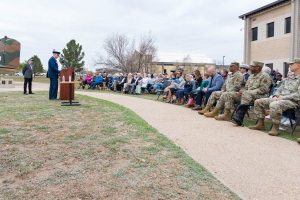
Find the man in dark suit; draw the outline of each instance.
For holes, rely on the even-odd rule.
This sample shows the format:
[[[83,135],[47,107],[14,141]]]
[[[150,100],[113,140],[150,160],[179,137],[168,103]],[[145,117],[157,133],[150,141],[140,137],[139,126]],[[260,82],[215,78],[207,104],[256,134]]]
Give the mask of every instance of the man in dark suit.
[[[28,88],[29,94],[35,94],[32,91],[32,83],[33,71],[33,67],[32,62],[33,64],[33,59],[29,59],[28,61],[29,62],[25,64],[22,71],[24,78],[24,95],[28,95],[27,90],[27,86],[28,84]]]
[[[202,106],[201,108],[203,97],[206,97],[204,104],[205,107],[206,105],[208,100],[213,91],[220,91],[224,83],[223,77],[219,74],[216,71],[212,66],[211,68],[209,68],[207,72],[210,77],[210,81],[208,87],[203,89],[203,90],[198,91],[196,99],[196,102],[197,106],[191,110],[202,110]]]
[[[58,58],[60,54],[61,53],[53,49],[53,56],[49,59],[48,64],[47,78],[50,78],[50,83],[49,96],[49,100],[59,100],[57,99],[58,85],[58,76],[60,72],[58,69],[57,57]]]

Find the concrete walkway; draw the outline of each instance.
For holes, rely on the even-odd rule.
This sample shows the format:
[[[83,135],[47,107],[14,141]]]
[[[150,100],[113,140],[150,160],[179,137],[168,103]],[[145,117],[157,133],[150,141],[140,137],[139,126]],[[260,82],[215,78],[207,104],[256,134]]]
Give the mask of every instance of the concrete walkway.
[[[299,195],[300,179],[300,147],[297,143],[282,138],[269,136],[265,133],[259,131],[251,130],[245,127],[237,127],[229,122],[220,122],[213,119],[201,116],[196,112],[183,107],[144,99],[131,97],[127,95],[123,95],[104,93],[80,92],[75,93],[107,100],[119,104],[132,110],[160,132],[165,135],[179,146],[196,161],[202,165],[223,183],[236,193],[243,199],[268,199],[272,200],[277,199],[300,199]],[[44,91],[45,85],[36,83],[34,92],[39,89],[37,85],[41,85],[39,88]]]

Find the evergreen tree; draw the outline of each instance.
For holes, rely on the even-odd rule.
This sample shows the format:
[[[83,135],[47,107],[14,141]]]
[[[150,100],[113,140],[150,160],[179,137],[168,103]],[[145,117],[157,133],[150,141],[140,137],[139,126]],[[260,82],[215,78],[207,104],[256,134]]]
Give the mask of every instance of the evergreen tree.
[[[75,68],[75,72],[79,72],[83,70],[83,67],[85,63],[85,61],[82,61],[85,55],[83,51],[82,53],[82,45],[81,45],[78,43],[77,45],[76,42],[73,38],[68,44],[67,42],[67,48],[64,48],[62,51],[63,56],[60,57],[59,62],[63,65],[62,68],[63,69],[74,67]]]
[[[18,69],[21,70],[25,67],[23,66],[28,62],[25,60],[21,63],[20,64]]]
[[[44,72],[43,66],[41,62],[41,61],[37,55],[35,55],[32,57],[33,61],[33,66],[34,66],[33,68],[33,72],[34,74],[38,72],[42,73],[43,72]]]

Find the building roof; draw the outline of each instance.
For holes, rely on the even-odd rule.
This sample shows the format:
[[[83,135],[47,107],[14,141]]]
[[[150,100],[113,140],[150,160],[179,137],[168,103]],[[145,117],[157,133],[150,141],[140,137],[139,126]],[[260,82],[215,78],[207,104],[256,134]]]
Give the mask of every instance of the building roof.
[[[282,5],[290,2],[292,0],[278,0],[274,2],[259,8],[247,13],[240,16],[238,17],[241,19],[247,18],[249,17],[260,13],[271,9]]]
[[[183,62],[184,58],[186,58],[188,55],[189,57],[188,62],[191,63],[209,63],[211,64],[215,62],[209,57],[205,55],[201,54],[197,54],[179,53],[166,53],[160,52],[159,54],[158,52],[158,57],[159,61],[158,62],[170,63],[177,62]]]

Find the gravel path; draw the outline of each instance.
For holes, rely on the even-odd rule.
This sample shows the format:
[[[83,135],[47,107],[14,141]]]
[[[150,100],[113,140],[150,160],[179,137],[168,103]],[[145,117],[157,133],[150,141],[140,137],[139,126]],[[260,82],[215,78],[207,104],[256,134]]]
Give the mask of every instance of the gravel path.
[[[298,192],[300,185],[300,151],[300,147],[297,143],[282,138],[269,136],[259,131],[251,130],[245,127],[237,127],[229,122],[220,122],[213,119],[201,116],[196,112],[183,107],[144,99],[131,97],[127,95],[123,95],[103,93],[77,92],[76,94],[85,95],[110,101],[119,104],[132,110],[160,132],[173,141],[195,160],[201,164],[217,178],[243,199],[268,199],[272,200],[277,199],[300,199]],[[49,85],[35,83],[33,91],[40,90],[47,90]],[[22,91],[22,89],[13,88],[9,91]]]

